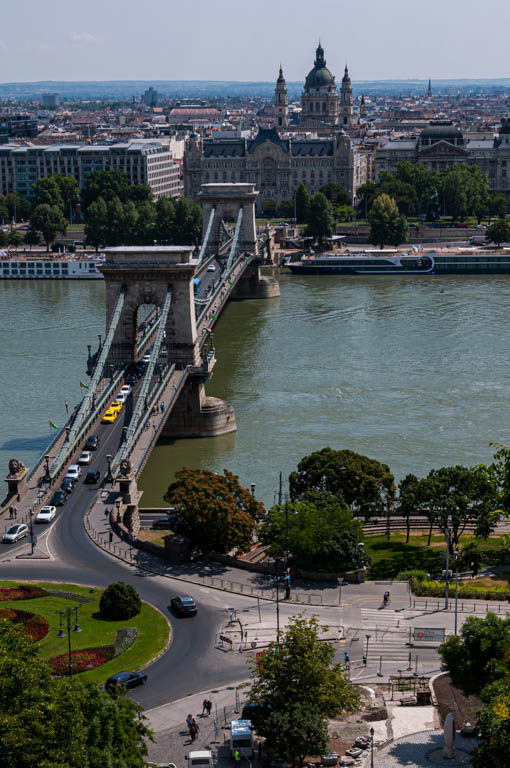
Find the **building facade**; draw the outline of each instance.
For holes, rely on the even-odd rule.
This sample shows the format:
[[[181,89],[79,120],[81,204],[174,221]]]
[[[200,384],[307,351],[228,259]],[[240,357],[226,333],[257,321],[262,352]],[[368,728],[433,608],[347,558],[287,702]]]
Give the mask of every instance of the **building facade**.
[[[399,162],[405,160],[415,163],[422,162],[428,169],[439,172],[458,163],[478,166],[487,178],[490,191],[505,193],[510,204],[510,119],[503,119],[497,135],[492,138],[472,138],[466,139],[458,127],[451,121],[434,121],[422,131],[418,138],[396,140],[387,142],[384,146],[376,151],[375,164],[375,176],[377,180],[382,171],[395,172]]]
[[[301,99],[302,107],[300,129],[310,131],[329,134],[339,125],[339,98],[335,78],[327,67],[323,49],[319,41],[313,68],[306,77]]]
[[[144,140],[108,145],[91,145],[67,144],[44,146],[22,146],[7,144],[0,146],[0,194],[6,195],[10,192],[15,192],[26,197],[32,196],[32,184],[40,178],[44,178],[57,174],[70,175],[77,179],[80,189],[84,186],[88,175],[95,170],[107,170],[120,169],[127,173],[130,184],[143,183],[151,188],[154,198],[180,196],[182,192],[179,166],[174,163],[171,152],[158,142]]]
[[[341,129],[327,138],[303,139],[281,138],[277,129],[260,129],[255,139],[239,139],[227,140],[205,139],[194,133],[189,139],[184,156],[184,195],[196,200],[202,183],[227,183],[244,182],[253,183],[259,192],[257,200],[257,213],[275,209],[283,201],[293,198],[300,184],[304,183],[311,195],[330,182],[339,183],[349,194],[355,203],[357,188],[369,180],[371,166],[369,153],[357,151],[349,137]]]

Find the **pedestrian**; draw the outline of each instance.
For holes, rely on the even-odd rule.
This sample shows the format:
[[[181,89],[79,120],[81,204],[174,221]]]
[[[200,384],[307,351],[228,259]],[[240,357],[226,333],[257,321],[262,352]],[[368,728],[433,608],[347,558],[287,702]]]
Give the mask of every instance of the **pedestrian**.
[[[13,507],[11,504],[9,507],[9,519],[13,519]]]
[[[13,510],[14,518],[15,519],[17,519],[17,513],[18,511],[16,506],[15,505]]]
[[[208,702],[207,698],[203,700],[203,707],[202,714],[203,716],[206,712],[207,714],[208,706]]]
[[[200,729],[198,724],[194,717],[193,719],[191,737],[193,743],[196,739],[198,735]]]
[[[113,532],[111,529],[109,532],[109,542],[112,543],[113,539]]]
[[[207,715],[210,716],[212,707],[212,702],[211,700],[207,700]]]
[[[123,532],[121,529],[119,532],[119,537],[122,542],[123,539]]]
[[[109,517],[110,513],[110,509],[106,507],[105,510],[105,517]]]
[[[240,751],[236,749],[234,753],[234,758],[235,768],[240,768],[241,762],[241,755]]]

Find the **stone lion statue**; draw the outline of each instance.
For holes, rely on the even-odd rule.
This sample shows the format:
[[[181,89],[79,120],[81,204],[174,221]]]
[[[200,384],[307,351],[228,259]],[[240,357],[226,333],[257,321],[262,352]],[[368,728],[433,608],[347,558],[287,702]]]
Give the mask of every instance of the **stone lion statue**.
[[[130,460],[128,459],[123,459],[120,464],[120,474],[123,476],[127,476],[131,474],[132,470],[132,464]]]
[[[15,476],[22,472],[22,471],[26,469],[24,463],[20,460],[14,458],[9,461],[9,471],[10,475]]]

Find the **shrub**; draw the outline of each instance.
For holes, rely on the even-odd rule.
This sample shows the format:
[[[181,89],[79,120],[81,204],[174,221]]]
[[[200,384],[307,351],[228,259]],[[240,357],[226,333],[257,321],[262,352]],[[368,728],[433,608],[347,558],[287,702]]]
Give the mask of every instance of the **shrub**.
[[[462,599],[496,600],[501,601],[510,600],[510,588],[505,586],[495,586],[491,587],[469,583],[458,582],[458,597]],[[412,584],[412,590],[415,595],[420,596],[444,597],[445,593],[445,582],[427,581],[426,580],[420,581],[413,579]],[[455,582],[450,580],[449,587],[449,595],[455,597]]]
[[[412,570],[403,571],[399,572],[395,578],[395,580],[400,581],[404,581],[415,580],[419,582],[426,580],[427,576],[427,572],[423,570],[416,569]]]
[[[130,585],[123,582],[118,582],[109,585],[104,592],[100,600],[100,613],[104,618],[116,620],[128,619],[133,617],[140,613],[141,607],[141,601],[139,596],[135,589]]]

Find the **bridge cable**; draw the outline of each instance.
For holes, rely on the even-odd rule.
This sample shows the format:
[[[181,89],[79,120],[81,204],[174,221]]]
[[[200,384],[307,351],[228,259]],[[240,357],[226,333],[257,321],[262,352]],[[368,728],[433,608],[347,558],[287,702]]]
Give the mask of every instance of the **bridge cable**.
[[[215,215],[215,207],[212,207],[204,239],[199,253],[198,258],[199,264],[205,256],[205,254],[209,239]]]

